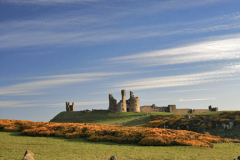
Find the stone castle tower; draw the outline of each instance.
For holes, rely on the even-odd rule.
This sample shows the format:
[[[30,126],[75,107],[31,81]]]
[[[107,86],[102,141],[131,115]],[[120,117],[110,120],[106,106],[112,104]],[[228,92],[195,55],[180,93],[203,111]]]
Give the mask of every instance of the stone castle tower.
[[[119,103],[117,103],[117,100],[111,95],[113,94],[109,94],[109,109],[107,110],[114,112],[140,112],[140,105],[138,97],[134,97],[133,92],[130,91],[130,99],[126,100],[126,91],[124,90],[121,91],[122,97],[122,101],[121,99]]]
[[[71,106],[70,103],[71,102],[66,102],[66,112],[70,111],[74,111],[74,103],[73,101]]]

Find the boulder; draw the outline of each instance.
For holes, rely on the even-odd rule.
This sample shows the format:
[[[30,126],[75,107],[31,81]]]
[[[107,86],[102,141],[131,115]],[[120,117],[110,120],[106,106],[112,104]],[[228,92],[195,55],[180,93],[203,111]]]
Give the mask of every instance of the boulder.
[[[26,151],[22,160],[34,160],[33,156],[34,158],[34,155],[31,151],[27,150]]]
[[[111,156],[110,160],[117,160],[116,156]]]

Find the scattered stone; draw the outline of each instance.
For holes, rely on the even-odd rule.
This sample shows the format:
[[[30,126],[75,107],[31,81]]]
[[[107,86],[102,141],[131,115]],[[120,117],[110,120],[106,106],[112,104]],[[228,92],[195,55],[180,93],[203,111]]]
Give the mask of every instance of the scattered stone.
[[[22,160],[34,160],[33,156],[34,158],[34,155],[31,151],[27,150],[26,151]]]
[[[237,158],[232,160],[240,160],[240,156],[237,157],[239,158]]]
[[[110,160],[117,160],[117,157],[115,156],[111,156]]]

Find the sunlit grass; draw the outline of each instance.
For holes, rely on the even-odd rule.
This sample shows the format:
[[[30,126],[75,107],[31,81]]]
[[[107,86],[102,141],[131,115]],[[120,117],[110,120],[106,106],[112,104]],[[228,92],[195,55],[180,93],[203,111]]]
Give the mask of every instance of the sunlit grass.
[[[37,137],[21,136],[19,132],[0,132],[0,160],[18,159],[22,159],[25,151],[27,149],[31,151],[35,154],[34,158],[37,160],[60,160],[64,159],[79,160],[89,160],[93,159],[98,160],[110,159],[111,156],[114,155],[119,159],[123,160],[126,159],[149,160],[150,159],[179,159],[190,160],[217,159],[222,160],[233,159],[239,156],[240,144],[238,143],[232,143],[214,144],[214,148],[195,147],[189,146],[142,146],[131,144],[120,144],[109,142],[95,142],[87,141],[85,138],[67,139],[59,137]]]
[[[113,125],[134,126],[139,126],[146,123],[150,121],[150,115],[163,115],[167,116],[180,115],[214,115],[222,113],[224,111],[216,112],[208,112],[197,114],[182,114],[163,112],[147,112],[149,113],[143,112],[138,113],[128,112],[118,112],[114,113],[107,111],[98,111],[87,113],[83,113],[79,111],[75,111],[71,112],[61,112],[50,121],[55,122],[67,122],[86,123],[90,123],[109,124]]]

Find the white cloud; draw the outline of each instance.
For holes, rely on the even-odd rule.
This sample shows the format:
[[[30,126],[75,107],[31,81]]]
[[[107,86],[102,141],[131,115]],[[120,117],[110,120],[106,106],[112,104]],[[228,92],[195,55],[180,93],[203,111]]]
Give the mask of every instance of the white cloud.
[[[164,101],[175,100],[173,99],[151,99],[153,100],[145,99],[141,99],[141,102],[147,102],[160,101]]]
[[[186,101],[202,101],[211,100],[215,100],[215,98],[202,98],[200,99],[180,99],[179,101],[183,102]]]
[[[112,86],[119,89],[124,88],[127,90],[134,90],[151,89],[155,88],[172,87],[180,86],[195,85],[212,82],[227,80],[233,80],[240,79],[240,64],[229,66],[223,68],[219,70],[205,72],[193,74],[179,75],[175,76],[159,77],[150,78],[146,78],[135,80],[131,80]]]
[[[0,101],[0,108],[7,107],[27,107],[40,106],[36,104],[32,101]]]
[[[41,90],[58,87],[64,85],[68,85],[74,83],[78,83],[90,81],[94,81],[99,80],[106,76],[110,76],[128,74],[133,74],[138,72],[121,72],[113,73],[99,72],[97,73],[90,73],[76,74],[56,75],[50,76],[34,77],[28,78],[31,79],[38,79],[37,81],[33,81],[14,85],[4,87],[0,88],[0,95],[33,95],[42,94]]]
[[[107,61],[115,63],[131,63],[136,65],[137,64],[145,66],[152,66],[165,65],[174,64],[189,63],[209,61],[239,59],[240,57],[240,41],[239,34],[238,34],[234,36],[235,37],[229,36],[230,37],[224,39],[220,39],[220,36],[215,38],[219,40],[214,40],[197,43],[182,47],[175,48],[171,49],[160,50],[148,52],[126,56],[111,58],[107,60]]]
[[[74,106],[78,106],[93,105],[106,104],[110,103],[107,101],[92,101],[88,102],[74,102]],[[61,107],[65,106],[65,103],[58,103],[56,104],[45,104],[45,106],[56,107]],[[70,102],[71,104],[73,103],[71,102]]]
[[[201,33],[240,28],[240,14],[237,12],[230,14],[212,18],[210,18],[188,22],[178,22],[163,25],[139,24],[133,27],[128,27],[124,22],[118,19],[124,16],[120,11],[116,13],[109,10],[107,15],[108,16],[94,13],[90,15],[86,14],[82,11],[69,12],[64,15],[50,15],[45,18],[39,19],[4,22],[0,23],[0,48],[15,48],[32,46],[60,44],[65,45],[93,45],[97,43],[101,43],[116,40],[142,39],[143,38],[159,37],[172,35]],[[149,11],[147,9],[143,9],[144,13]],[[132,11],[128,14],[134,14]],[[117,23],[119,27],[115,28]],[[176,4],[176,1],[171,2]]]
[[[31,107],[40,106],[57,107],[65,107],[65,103],[46,104],[37,104],[36,102],[32,101],[0,101],[0,108],[17,107]],[[107,101],[92,101],[88,102],[74,102],[75,106],[80,106],[93,105],[106,104],[110,103]]]
[[[191,90],[179,90],[171,91],[167,91],[168,93],[181,92],[192,92],[201,91],[212,90],[214,90],[212,89],[195,89]],[[218,88],[214,88],[215,91],[215,89],[216,89]]]

